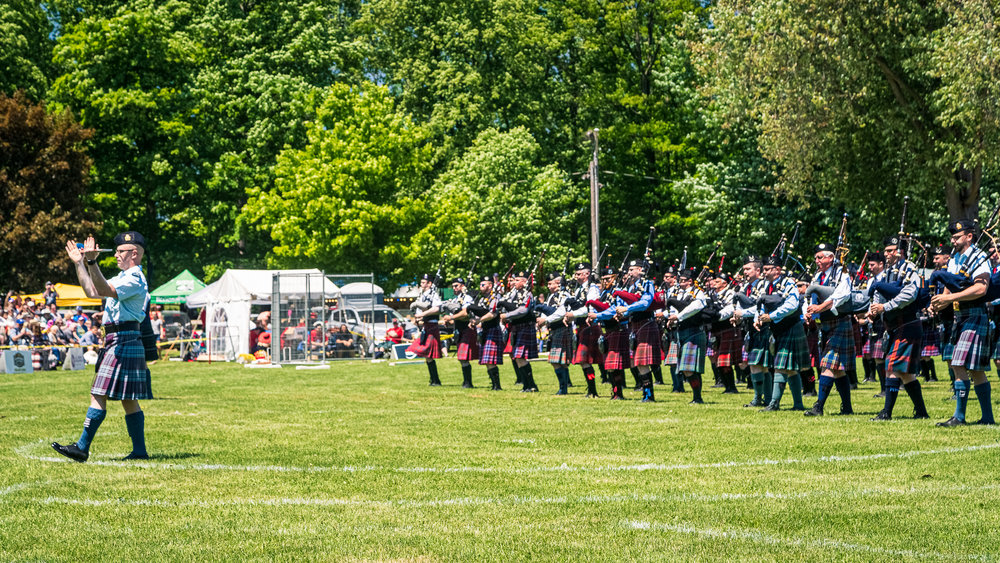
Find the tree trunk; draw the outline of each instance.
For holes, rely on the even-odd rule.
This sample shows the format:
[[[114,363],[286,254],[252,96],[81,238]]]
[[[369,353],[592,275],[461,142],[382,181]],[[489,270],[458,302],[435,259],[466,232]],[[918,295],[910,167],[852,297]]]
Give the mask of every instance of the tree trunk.
[[[977,165],[974,169],[961,168],[948,175],[945,180],[945,188],[946,200],[950,221],[956,221],[962,219],[977,219],[979,215],[979,201],[982,176],[982,165]]]

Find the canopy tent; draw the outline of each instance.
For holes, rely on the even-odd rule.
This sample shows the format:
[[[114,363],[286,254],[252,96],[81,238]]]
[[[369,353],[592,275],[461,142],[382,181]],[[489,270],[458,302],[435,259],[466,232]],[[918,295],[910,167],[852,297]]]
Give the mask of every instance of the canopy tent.
[[[306,295],[319,301],[339,297],[339,288],[327,279],[319,269],[284,270],[245,270],[231,269],[226,271],[220,279],[187,297],[186,302],[189,307],[206,307],[206,324],[205,331],[209,335],[212,355],[222,355],[231,360],[239,354],[249,354],[250,312],[251,305],[271,305],[272,294],[275,289],[275,275],[280,274],[280,292],[283,300],[299,298]]]
[[[60,283],[55,283],[54,288],[58,295],[56,302],[59,308],[70,308],[79,305],[85,307],[95,307],[100,308],[102,304],[101,298],[93,299],[87,297],[82,287],[77,285],[72,285]],[[30,298],[37,303],[44,303],[43,293],[24,295],[25,298]]]
[[[356,282],[342,286],[340,289],[341,296],[340,301],[341,306],[359,309],[371,309],[374,299],[374,304],[384,304],[384,291],[380,286],[365,282]]]
[[[204,283],[186,269],[184,271],[151,292],[151,302],[154,304],[176,304],[185,303],[187,296],[207,287]]]

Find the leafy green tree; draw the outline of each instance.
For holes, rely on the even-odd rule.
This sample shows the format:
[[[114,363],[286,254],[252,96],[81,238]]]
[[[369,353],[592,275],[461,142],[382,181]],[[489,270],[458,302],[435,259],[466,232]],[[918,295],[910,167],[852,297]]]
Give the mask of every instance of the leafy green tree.
[[[274,190],[253,189],[240,217],[243,225],[269,233],[276,244],[268,257],[268,264],[278,267],[319,267],[331,272],[372,271],[384,274],[391,280],[399,280],[416,267],[424,265],[412,247],[414,234],[427,223],[432,211],[416,198],[399,195],[421,193],[426,186],[426,175],[430,167],[431,148],[426,142],[426,132],[395,107],[395,103],[385,87],[370,86],[359,90],[343,85],[333,85],[316,102],[315,121],[309,124],[307,132],[308,143],[301,149],[287,149],[277,156]]]
[[[44,99],[53,71],[51,60],[54,41],[49,37],[52,28],[40,3],[29,0],[5,0],[0,6],[0,93],[11,95],[17,90],[21,90],[30,98],[36,100]]]
[[[43,105],[32,103],[24,92],[17,92],[12,98],[0,93],[0,217],[4,218],[0,223],[0,287],[31,291],[39,290],[46,279],[72,279],[72,265],[64,249],[68,239],[82,240],[101,226],[85,202],[90,164],[84,145],[93,132],[81,127],[68,111],[53,115],[48,113]]]

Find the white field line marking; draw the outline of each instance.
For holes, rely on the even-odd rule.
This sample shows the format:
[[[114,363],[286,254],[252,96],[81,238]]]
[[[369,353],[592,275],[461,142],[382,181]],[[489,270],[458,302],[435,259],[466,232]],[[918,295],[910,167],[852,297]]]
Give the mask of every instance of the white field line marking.
[[[878,496],[882,495],[937,494],[948,492],[981,492],[1000,488],[1000,484],[975,487],[965,485],[900,489],[866,489],[839,491],[820,491],[793,493],[733,493],[710,495],[698,493],[684,493],[669,495],[642,495],[634,494],[601,496],[593,495],[570,497],[474,497],[418,500],[412,499],[380,500],[321,498],[245,498],[210,500],[192,500],[178,501],[151,499],[75,499],[51,496],[37,498],[11,499],[7,502],[26,502],[50,505],[57,504],[96,506],[216,507],[233,506],[341,506],[398,507],[484,506],[575,504],[653,503],[701,502],[705,503],[750,500],[800,500],[813,497],[826,497],[830,498]]]
[[[962,554],[891,549],[824,538],[814,540],[773,536],[754,530],[741,530],[735,529],[721,530],[709,528],[699,528],[689,525],[677,525],[639,521],[626,521],[625,526],[641,530],[658,530],[725,540],[745,540],[757,543],[785,547],[790,546],[831,549],[864,553],[875,555],[883,555],[929,559],[996,561],[996,555]]]
[[[930,450],[843,456],[824,456],[809,458],[768,459],[691,464],[660,464],[656,463],[612,466],[573,466],[566,464],[555,466],[522,468],[461,466],[457,467],[398,467],[394,468],[378,466],[304,466],[203,464],[179,464],[162,462],[89,460],[88,465],[123,467],[159,468],[175,470],[273,472],[335,472],[352,473],[375,472],[420,473],[472,473],[525,474],[544,472],[629,472],[662,471],[790,465],[795,464],[854,462],[886,459],[904,459],[919,456],[963,453],[1000,448],[1000,443],[988,444]],[[39,461],[68,462],[72,460],[48,456],[32,455],[29,450],[36,447],[36,442],[15,448],[15,452],[25,458]]]
[[[27,483],[19,483],[5,487],[0,490],[0,497],[2,497],[18,491],[26,489],[34,485],[34,483]]]

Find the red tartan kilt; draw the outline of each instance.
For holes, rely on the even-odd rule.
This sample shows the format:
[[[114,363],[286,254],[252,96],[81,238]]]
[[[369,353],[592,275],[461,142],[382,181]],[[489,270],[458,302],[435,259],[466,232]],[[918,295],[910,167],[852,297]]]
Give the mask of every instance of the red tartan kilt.
[[[601,352],[598,345],[598,340],[602,333],[601,326],[596,325],[585,326],[579,327],[577,331],[577,349],[572,363],[577,364],[587,363],[592,364],[603,365],[604,360],[604,356]]]
[[[604,359],[604,366],[606,370],[618,370],[629,369],[631,366],[629,339],[630,334],[628,330],[615,330],[604,335],[607,342],[607,353]]]
[[[716,354],[715,358],[717,367],[729,367],[742,360],[743,337],[739,330],[734,328],[721,331],[715,334],[717,340],[715,350]]]
[[[461,331],[458,342],[456,358],[460,361],[471,361],[480,359],[480,354],[477,334],[475,328],[467,327]]]
[[[510,325],[510,339],[511,355],[513,358],[534,359],[538,357],[538,343],[535,325],[531,322],[515,324]]]
[[[503,365],[503,355],[502,351],[503,343],[503,333],[500,325],[488,328],[483,328],[483,337],[484,341],[479,350],[480,354],[479,365]]]
[[[652,320],[646,320],[637,322],[638,327],[631,327],[636,339],[637,345],[632,357],[632,366],[645,366],[658,365],[662,356],[660,343],[661,339],[657,323]]]
[[[440,334],[439,324],[435,323],[428,323],[424,325],[423,332],[417,339],[412,342],[407,351],[413,353],[418,357],[436,359],[441,357]]]
[[[508,325],[507,340],[503,351],[505,355],[506,354],[510,354],[513,352],[512,341],[513,336],[509,326]]]

